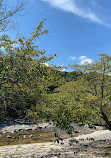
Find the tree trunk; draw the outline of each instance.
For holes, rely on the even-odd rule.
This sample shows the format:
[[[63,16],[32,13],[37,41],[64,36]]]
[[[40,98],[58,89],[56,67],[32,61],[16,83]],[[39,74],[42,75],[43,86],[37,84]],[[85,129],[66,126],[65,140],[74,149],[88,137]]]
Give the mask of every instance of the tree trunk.
[[[100,107],[100,111],[102,119],[104,120],[106,124],[108,129],[111,131],[111,124],[107,117],[103,111],[102,104]]]

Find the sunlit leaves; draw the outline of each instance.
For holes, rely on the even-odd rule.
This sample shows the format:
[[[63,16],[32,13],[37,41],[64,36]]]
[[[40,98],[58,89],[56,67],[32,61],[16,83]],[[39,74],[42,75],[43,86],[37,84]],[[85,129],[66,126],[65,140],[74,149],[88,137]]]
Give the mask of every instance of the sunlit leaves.
[[[88,107],[93,108],[95,113],[96,114],[100,111],[101,113],[102,119],[103,117],[105,121],[108,125],[108,128],[111,129],[110,121],[108,120],[111,120],[110,116],[109,111],[111,111],[111,100],[109,99],[111,94],[110,92],[111,88],[111,75],[110,77],[111,69],[111,56],[109,56],[106,54],[99,54],[100,58],[99,59],[94,61],[90,64],[76,65],[74,65],[71,67],[75,69],[73,70],[82,71],[83,73],[83,75],[81,79],[80,80],[81,84],[84,88],[82,94],[83,92],[83,97],[82,95],[81,100],[85,107],[88,109]],[[85,98],[84,96],[85,94]],[[95,116],[96,119],[96,115]]]
[[[0,94],[3,101],[2,102],[1,106],[6,107],[5,109],[6,115],[7,113],[10,117],[10,109],[14,113],[13,116],[16,115],[15,117],[17,117],[26,112],[32,105],[35,106],[40,102],[44,102],[41,94],[44,90],[45,92],[44,86],[46,82],[46,78],[43,76],[47,75],[48,68],[50,72],[50,68],[46,67],[44,70],[44,63],[50,60],[54,57],[53,55],[49,56],[45,56],[45,50],[39,50],[38,46],[35,41],[38,37],[47,32],[48,31],[43,29],[43,22],[40,22],[39,26],[35,29],[33,33],[28,37],[23,36],[19,37],[18,36],[16,40],[11,40],[7,35],[3,35],[0,40],[2,49],[1,48],[0,61],[1,65],[0,70],[0,80],[1,90],[0,88],[1,93]],[[32,39],[32,34],[34,35]],[[48,79],[47,77],[47,81],[48,83]]]

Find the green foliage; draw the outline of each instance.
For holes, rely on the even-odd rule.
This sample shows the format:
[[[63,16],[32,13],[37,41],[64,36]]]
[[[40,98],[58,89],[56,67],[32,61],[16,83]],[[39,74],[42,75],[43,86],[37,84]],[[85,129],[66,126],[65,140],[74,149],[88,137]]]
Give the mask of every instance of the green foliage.
[[[111,117],[110,118],[111,108],[111,101],[110,97],[111,93],[110,91],[111,85],[110,81],[111,79],[110,75],[111,67],[111,62],[110,64],[111,58],[106,54],[101,54],[101,58],[97,61],[94,61],[94,62],[90,64],[80,65],[74,65],[75,70],[79,72],[82,72],[80,76],[75,80],[75,79],[69,82],[65,83],[65,79],[63,83],[63,84],[54,89],[53,93],[48,94],[47,97],[49,105],[43,105],[41,110],[42,114],[43,118],[45,118],[45,115],[50,121],[50,119],[54,121],[56,125],[68,131],[69,135],[72,132],[71,123],[76,122],[84,124],[84,123],[91,124],[101,124],[102,122],[101,118],[103,118],[106,123],[107,124],[109,129]],[[40,116],[41,114],[39,114],[39,118]]]
[[[78,81],[80,82],[82,86],[84,86],[83,94],[87,95],[86,96],[84,104],[87,107],[88,104],[90,108],[91,106],[95,111],[96,109],[95,115],[97,112],[97,111],[101,113],[101,115],[100,115],[103,119],[107,125],[110,130],[111,130],[111,125],[110,123],[111,119],[110,115],[111,111],[111,102],[110,98],[111,94],[110,88],[111,90],[111,74],[110,76],[111,70],[111,57],[106,54],[99,54],[100,56],[99,60],[95,61],[90,64],[87,63],[83,65],[73,65],[72,68],[77,71],[82,71],[84,75],[83,74],[82,80]],[[88,95],[88,99],[87,97]]]
[[[62,113],[64,114],[65,118],[67,118],[68,121],[65,121],[69,124],[73,122],[77,122],[81,123],[85,122],[88,123],[90,118],[95,118],[95,115],[98,116],[96,111],[90,106],[89,100],[89,96],[87,96],[83,93],[84,89],[84,86],[81,85],[79,81],[80,81],[79,79],[78,81],[74,81],[66,83],[56,90],[54,90],[58,92],[52,95],[51,94],[51,98],[55,101],[51,103],[57,107],[58,107],[59,111],[61,111],[61,116],[62,118]],[[90,101],[94,99],[93,97],[91,98],[90,96]],[[58,113],[56,112],[55,112],[56,114]],[[62,120],[61,118],[60,120]]]
[[[111,71],[111,57],[106,54],[101,54],[99,60],[95,61],[90,64],[87,63],[83,65],[73,65],[74,71],[72,72],[62,72],[55,67],[51,66],[46,67],[45,63],[53,59],[56,54],[49,56],[45,55],[45,50],[40,50],[36,44],[36,40],[44,34],[48,34],[48,30],[44,30],[43,27],[44,21],[42,21],[36,29],[31,33],[30,37],[21,36],[17,36],[17,40],[11,40],[8,35],[4,35],[0,37],[0,88],[0,107],[1,117],[5,117],[17,118],[20,116],[28,114],[34,116],[36,121],[43,119],[47,121],[52,120],[57,126],[71,134],[74,129],[70,124],[74,122],[82,123],[86,123],[90,125],[90,123],[101,123],[101,116],[106,123],[109,129],[111,130],[111,116],[110,118],[111,110]]]
[[[79,72],[75,71],[71,72],[59,71],[58,73],[60,77],[64,78],[66,82],[74,81],[78,80],[79,77],[82,76],[82,72]]]
[[[16,41],[12,41],[7,35],[3,35],[1,38],[2,43],[1,41],[2,48],[0,52],[0,83],[0,107],[5,114],[6,115],[12,117],[16,117],[16,118],[26,113],[27,109],[31,108],[31,106],[36,106],[37,102],[43,101],[42,95],[41,94],[43,93],[46,82],[47,72],[51,73],[50,72],[50,68],[46,67],[44,63],[52,59],[53,59],[54,56],[49,56],[48,58],[45,54],[45,50],[39,50],[38,46],[35,43],[36,39],[40,37],[43,34],[47,34],[48,30],[43,30],[43,25],[44,21],[42,21],[37,28],[35,28],[34,32],[31,33],[31,37],[27,38],[23,36],[19,37],[18,36]]]

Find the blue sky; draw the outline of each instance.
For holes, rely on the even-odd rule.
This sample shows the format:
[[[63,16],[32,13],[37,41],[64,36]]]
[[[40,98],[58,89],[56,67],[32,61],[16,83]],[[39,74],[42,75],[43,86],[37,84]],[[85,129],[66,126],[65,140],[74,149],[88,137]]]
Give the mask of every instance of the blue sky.
[[[7,32],[10,36],[14,37],[16,33],[20,33],[28,36],[39,23],[41,20],[46,19],[45,23],[44,28],[48,29],[49,31],[48,35],[43,37],[37,41],[38,47],[45,49],[47,54],[51,54],[55,53],[59,51],[58,57],[53,60],[54,61],[49,62],[56,65],[61,65],[66,66],[69,64],[77,64],[77,63],[81,64],[85,61],[91,62],[97,58],[97,53],[108,53],[110,56],[111,54],[111,0],[29,0],[29,3],[23,11],[21,16],[17,17],[16,20],[19,25],[15,30],[11,30]],[[16,2],[16,0],[9,0],[11,4]]]

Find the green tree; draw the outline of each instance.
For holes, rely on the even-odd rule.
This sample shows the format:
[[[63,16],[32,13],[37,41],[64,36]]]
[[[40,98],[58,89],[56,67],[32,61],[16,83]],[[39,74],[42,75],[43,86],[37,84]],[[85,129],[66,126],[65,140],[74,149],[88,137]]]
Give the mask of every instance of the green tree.
[[[95,110],[95,112],[99,112],[101,117],[105,122],[106,123],[109,130],[111,130],[111,122],[110,124],[111,118],[110,116],[111,112],[111,56],[109,56],[106,54],[99,54],[100,56],[99,60],[94,61],[90,64],[86,63],[82,65],[72,65],[72,68],[77,71],[82,71],[84,75],[82,77],[79,81],[80,85],[84,87],[84,89],[82,92],[83,95],[85,95],[85,97],[83,97],[83,103],[88,109],[87,105]]]
[[[35,28],[34,32],[32,32],[30,37],[29,38],[22,36],[17,38],[17,40],[12,41],[7,35],[3,35],[1,38],[2,43],[1,41],[2,48],[0,51],[0,104],[1,112],[3,112],[5,117],[6,116],[14,117],[18,117],[21,115],[26,114],[27,109],[29,109],[33,106],[36,106],[37,103],[45,101],[42,94],[44,93],[44,88],[46,83],[45,81],[46,71],[48,71],[44,63],[50,60],[54,57],[53,55],[49,56],[45,56],[45,50],[40,50],[36,44],[36,39],[43,35],[48,33],[48,30],[43,29],[43,25],[44,21],[42,21],[37,28]]]

